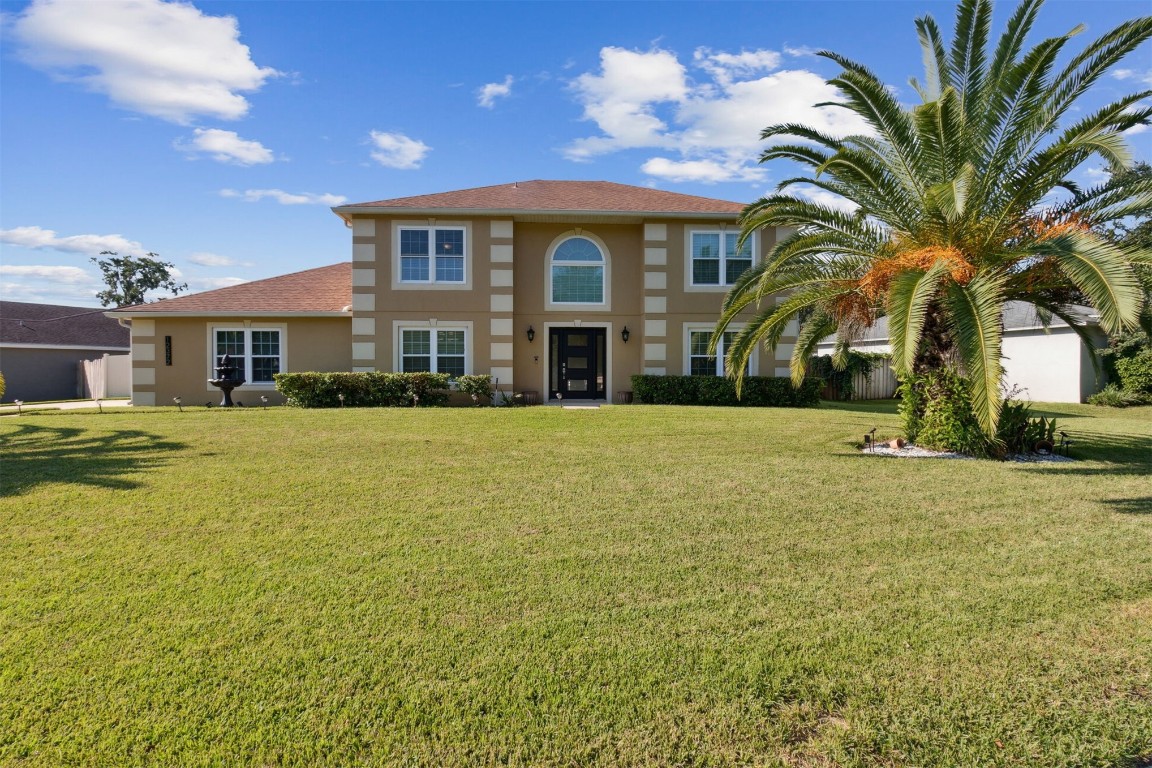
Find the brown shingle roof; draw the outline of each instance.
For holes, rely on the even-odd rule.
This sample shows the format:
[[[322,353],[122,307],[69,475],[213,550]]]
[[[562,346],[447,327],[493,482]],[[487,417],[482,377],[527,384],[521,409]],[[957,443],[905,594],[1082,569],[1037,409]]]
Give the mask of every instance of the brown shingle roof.
[[[738,215],[745,206],[740,203],[602,181],[560,181],[537,180],[340,206],[333,209],[338,212],[369,208],[373,209],[415,211],[424,210],[556,212],[562,211],[612,213],[721,214]]]
[[[346,262],[209,291],[113,310],[114,312],[136,315],[179,312],[191,314],[233,312],[237,313],[316,312],[340,312],[351,304],[351,263]]]
[[[114,349],[127,349],[130,345],[129,331],[116,321],[104,315],[105,310],[92,308],[7,301],[0,301],[0,342],[7,344],[30,344],[52,346],[81,346]]]

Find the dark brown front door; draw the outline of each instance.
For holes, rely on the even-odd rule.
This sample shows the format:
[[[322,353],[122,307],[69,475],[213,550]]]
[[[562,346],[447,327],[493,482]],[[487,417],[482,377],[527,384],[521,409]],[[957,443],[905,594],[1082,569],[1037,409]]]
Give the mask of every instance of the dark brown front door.
[[[606,330],[602,328],[552,328],[549,335],[550,373],[550,398],[554,399],[560,394],[565,399],[606,399]]]

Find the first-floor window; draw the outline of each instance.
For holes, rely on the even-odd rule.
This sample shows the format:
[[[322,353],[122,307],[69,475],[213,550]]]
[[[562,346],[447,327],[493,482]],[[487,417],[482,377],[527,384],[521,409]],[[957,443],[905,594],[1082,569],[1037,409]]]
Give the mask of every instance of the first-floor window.
[[[281,372],[282,351],[281,346],[281,331],[277,329],[215,329],[215,350],[213,368],[219,364],[220,360],[225,354],[229,355],[247,383],[272,383],[274,374]]]
[[[454,378],[465,374],[466,343],[464,329],[402,329],[400,341],[401,351],[401,372],[423,372],[446,373]]]
[[[689,374],[695,376],[722,376],[726,375],[725,364],[725,356],[730,346],[734,341],[737,335],[736,331],[727,331],[722,335],[716,356],[709,356],[708,351],[709,344],[712,334],[711,330],[689,330]],[[747,375],[751,375],[751,360],[745,371]]]

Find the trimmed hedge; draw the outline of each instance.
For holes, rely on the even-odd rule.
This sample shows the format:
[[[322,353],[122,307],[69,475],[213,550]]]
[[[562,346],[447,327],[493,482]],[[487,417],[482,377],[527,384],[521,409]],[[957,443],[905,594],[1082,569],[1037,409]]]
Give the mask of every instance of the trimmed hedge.
[[[279,373],[274,375],[276,389],[285,396],[288,405],[306,408],[340,407],[339,395],[344,394],[344,405],[348,407],[391,407],[442,406],[448,403],[449,374],[431,373],[336,372],[303,372],[299,373]]]
[[[737,398],[735,382],[725,377],[696,376],[633,375],[632,384],[635,402],[647,404],[770,407],[813,407],[819,404],[822,380],[808,377],[797,390],[788,377],[744,377],[741,396]]]

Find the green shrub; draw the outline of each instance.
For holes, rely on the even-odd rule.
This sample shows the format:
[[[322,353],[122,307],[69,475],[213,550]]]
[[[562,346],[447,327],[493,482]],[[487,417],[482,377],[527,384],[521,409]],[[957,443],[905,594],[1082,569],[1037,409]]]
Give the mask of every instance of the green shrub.
[[[849,350],[844,370],[837,370],[833,363],[833,356],[829,355],[815,356],[810,359],[808,370],[809,375],[823,380],[826,387],[830,387],[836,394],[837,399],[845,401],[850,400],[854,393],[853,379],[857,373],[862,374],[867,382],[876,366],[889,360],[889,356],[881,353],[865,353]]]
[[[956,372],[944,369],[906,377],[902,380],[899,391],[901,395],[900,415],[904,418],[907,441],[931,450],[957,452],[978,456],[988,456],[995,453],[994,447],[982,431],[971,406],[970,388],[967,381]]]
[[[1116,359],[1114,363],[1122,388],[1129,392],[1143,394],[1152,394],[1152,350],[1146,350],[1136,355],[1126,358]]]
[[[462,393],[471,396],[477,405],[492,404],[494,395],[491,376],[486,374],[474,374],[472,375],[462,375],[456,378],[457,389]]]
[[[445,374],[424,373],[344,372],[304,372],[300,373],[279,373],[274,376],[277,391],[285,396],[288,405],[307,408],[340,407],[340,395],[344,395],[343,405],[350,407],[387,407],[442,406],[448,402],[449,375]]]
[[[648,404],[771,407],[813,407],[819,404],[821,383],[819,379],[807,378],[798,389],[793,387],[789,377],[746,377],[743,382],[741,397],[737,398],[735,382],[725,377],[634,375],[632,381],[635,402]]]
[[[1054,444],[1057,428],[1055,419],[1048,420],[1044,417],[1032,417],[1029,404],[1017,401],[1007,400],[1002,403],[998,424],[996,440],[998,452],[1003,451],[1014,454],[1034,452],[1038,442],[1045,441]]]
[[[1120,408],[1152,404],[1152,396],[1136,392],[1132,392],[1122,389],[1115,384],[1109,384],[1099,392],[1087,397],[1087,403],[1094,405]]]

